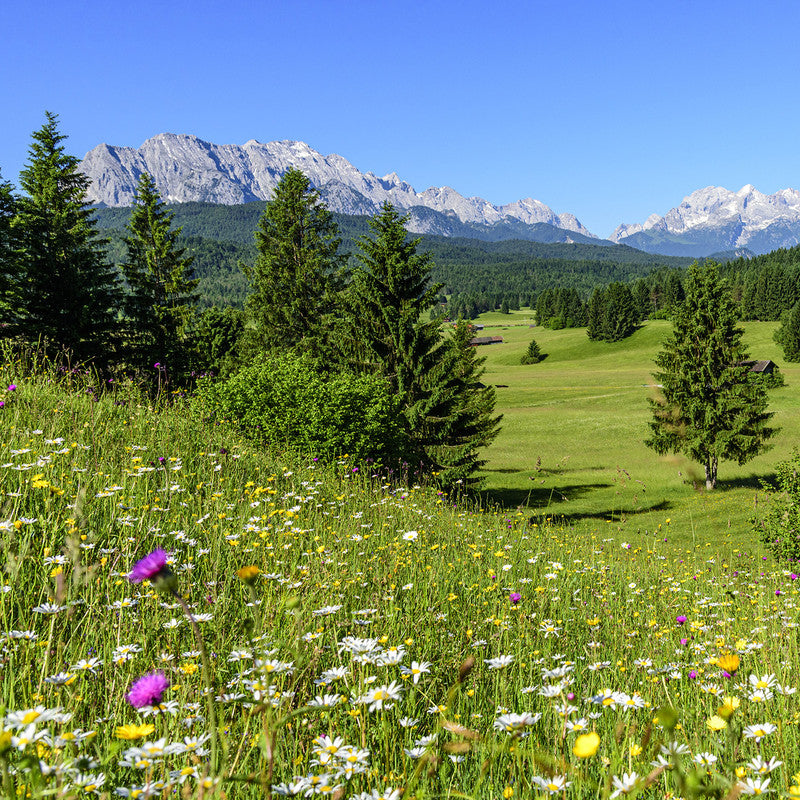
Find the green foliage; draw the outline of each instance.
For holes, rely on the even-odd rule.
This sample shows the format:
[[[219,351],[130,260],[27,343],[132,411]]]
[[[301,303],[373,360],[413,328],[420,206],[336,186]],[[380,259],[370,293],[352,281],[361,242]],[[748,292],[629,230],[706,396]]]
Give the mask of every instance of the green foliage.
[[[540,293],[536,301],[536,317],[538,323],[548,328],[556,330],[565,328],[580,327],[586,324],[587,310],[576,289],[559,287],[554,289],[546,289]]]
[[[197,360],[196,369],[201,372],[211,372],[217,375],[226,375],[233,371],[237,362],[239,345],[245,329],[245,317],[243,311],[230,307],[211,307],[199,316],[196,323],[193,344]]]
[[[197,280],[193,278],[192,260],[178,244],[181,228],[172,229],[172,213],[165,208],[151,176],[143,172],[138,183],[125,241],[127,256],[121,267],[129,290],[124,305],[128,326],[126,337],[133,367],[148,369],[157,361],[173,373],[184,374],[189,366],[189,344],[187,337],[196,295]]]
[[[524,365],[536,364],[541,362],[545,357],[540,348],[535,338],[532,339],[526,351],[519,362]]]
[[[766,507],[766,513],[754,517],[753,524],[762,544],[776,559],[797,561],[800,557],[800,452],[795,450],[790,459],[778,463],[775,468],[776,478],[776,486],[766,487],[768,494],[765,502],[761,504],[760,508]]]
[[[3,181],[0,176],[0,312],[5,318],[10,311],[7,305],[12,279],[15,273],[16,247],[16,237],[12,224],[17,208],[17,199],[9,182]]]
[[[469,337],[461,325],[451,342],[445,341],[438,323],[429,318],[429,312],[436,304],[441,286],[430,282],[431,261],[429,255],[417,253],[419,239],[408,239],[404,225],[408,220],[387,203],[376,217],[370,221],[371,237],[362,238],[346,303],[348,321],[346,338],[342,344],[343,356],[356,372],[380,375],[387,381],[396,395],[411,438],[413,465],[436,474],[443,485],[468,482],[478,465],[477,450],[491,441],[497,431],[497,421],[492,416],[494,396],[478,386],[482,363],[468,343]]]
[[[407,450],[407,440],[397,400],[384,380],[376,376],[357,376],[341,370],[329,375],[324,374],[312,357],[288,352],[259,355],[253,363],[220,382],[203,381],[199,390],[199,407],[219,420],[224,420],[252,440],[276,448],[330,460],[347,454],[356,462],[374,459],[387,463],[400,460]]]
[[[609,342],[616,342],[628,337],[637,329],[638,316],[633,293],[627,285],[615,282],[610,284],[605,289],[596,288],[589,303],[587,335],[590,339]]]
[[[342,282],[343,256],[339,254],[340,241],[336,224],[306,176],[298,170],[290,169],[283,176],[275,189],[273,198],[266,206],[255,235],[258,255],[253,266],[244,268],[251,287],[247,305],[253,327],[248,331],[253,349],[260,350],[273,347],[292,347],[318,355],[329,353],[333,324]]]
[[[789,310],[784,312],[781,319],[781,325],[775,333],[775,341],[780,345],[783,350],[784,358],[790,362],[800,362],[800,301]]]
[[[478,349],[469,343],[476,331],[470,322],[460,319],[454,327],[452,338],[445,340],[445,356],[434,379],[441,394],[440,407],[448,409],[448,417],[442,421],[428,452],[436,468],[438,484],[450,487],[471,488],[481,483],[475,474],[487,462],[479,455],[498,435],[501,416],[494,414],[496,400],[494,388],[481,383],[486,357],[478,355]]]
[[[582,296],[588,296],[595,286],[603,286],[613,281],[624,282],[662,270],[674,272],[690,263],[690,259],[659,256],[622,246],[533,242],[524,240],[489,241],[473,238],[421,235],[418,250],[432,256],[432,279],[446,286],[449,303],[445,316],[473,318],[483,311],[499,308],[505,298],[511,310],[524,298],[526,303],[545,289],[573,288]],[[239,259],[251,264],[255,255],[252,250],[253,234],[267,203],[259,201],[240,205],[226,206],[203,203],[173,204],[176,225],[180,225],[196,259],[195,270],[201,281],[201,304],[240,304],[246,294],[241,277],[231,270],[232,253],[214,253],[210,242],[224,242],[226,247],[240,249]],[[369,217],[331,214],[342,240],[341,252],[351,256],[358,248],[359,237],[369,234]],[[123,228],[127,222],[128,209],[96,209],[100,226],[105,229]],[[666,293],[659,287],[654,287],[655,303]],[[214,259],[219,255],[219,273],[214,272]]]
[[[8,291],[8,324],[4,334],[18,335],[30,341],[40,340],[69,352],[78,361],[94,360],[104,364],[113,359],[116,323],[115,314],[119,299],[116,272],[105,262],[104,241],[97,232],[92,209],[86,202],[87,178],[78,169],[79,159],[66,153],[62,142],[66,137],[59,132],[56,115],[47,112],[45,126],[33,133],[28,162],[20,174],[20,184],[25,194],[19,201],[13,223],[17,251]]]
[[[651,403],[654,418],[650,425],[652,433],[646,444],[660,453],[682,453],[704,465],[707,489],[716,488],[718,461],[727,459],[743,464],[767,448],[766,442],[776,431],[767,426],[772,414],[767,411],[767,388],[740,363],[748,358],[742,342],[742,329],[736,325],[735,306],[714,262],[708,262],[702,266],[695,264],[689,269],[685,302],[676,308],[673,318],[673,330],[656,359],[658,371],[654,377],[662,387],[663,397]]]

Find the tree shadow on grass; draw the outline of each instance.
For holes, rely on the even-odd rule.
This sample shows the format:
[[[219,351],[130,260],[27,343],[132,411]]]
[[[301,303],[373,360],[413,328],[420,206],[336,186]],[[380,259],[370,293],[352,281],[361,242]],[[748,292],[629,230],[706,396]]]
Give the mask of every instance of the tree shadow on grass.
[[[565,513],[559,510],[559,504],[576,500],[596,489],[608,488],[614,484],[608,483],[574,485],[562,487],[534,487],[530,489],[494,489],[481,492],[480,497],[481,504],[484,509],[522,510],[529,518],[529,523],[542,524],[546,522],[570,525],[586,520],[619,521],[640,515],[666,511],[675,505],[669,501],[664,500],[646,505],[639,504],[592,511]]]
[[[737,478],[729,479],[718,479],[715,491],[724,491],[728,489],[742,488],[751,489],[762,489],[762,483],[766,483],[769,485],[775,485],[777,478],[775,471],[770,471],[760,474],[754,474]],[[704,488],[704,484],[701,484],[700,488]]]
[[[558,523],[569,526],[578,522],[590,520],[621,522],[640,515],[666,511],[672,508],[674,504],[668,501],[664,500],[647,506],[638,506],[631,508],[616,508],[599,511],[570,513],[566,514],[559,513],[557,509],[545,509],[533,512],[530,518],[530,523],[541,524],[545,522]]]
[[[532,486],[527,489],[521,489],[501,488],[481,491],[480,496],[481,504],[487,508],[499,507],[509,509],[524,508],[533,509],[552,504],[575,500],[596,489],[610,488],[612,483],[593,483],[591,484],[581,484],[557,487]]]
[[[511,474],[523,474],[533,477],[537,475],[554,475],[566,473],[596,472],[608,470],[608,466],[598,465],[596,466],[577,467],[567,466],[543,467],[542,466],[525,469],[511,468],[485,468],[481,471],[488,473]]]

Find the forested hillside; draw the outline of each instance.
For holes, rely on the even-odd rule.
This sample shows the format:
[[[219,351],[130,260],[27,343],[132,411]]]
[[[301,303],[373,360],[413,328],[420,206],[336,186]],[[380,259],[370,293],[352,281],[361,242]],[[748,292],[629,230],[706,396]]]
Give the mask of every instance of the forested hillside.
[[[548,288],[569,287],[588,297],[594,288],[615,281],[625,282],[647,275],[660,267],[684,267],[691,259],[656,256],[623,245],[571,244],[517,240],[491,242],[474,239],[422,235],[419,250],[431,254],[434,262],[433,279],[444,284],[444,291],[457,304],[471,307],[476,313],[501,306],[504,300],[512,307],[522,304],[534,304],[537,294]],[[266,205],[262,201],[233,206],[199,203],[176,204],[169,207],[174,214],[174,224],[183,228],[183,241],[194,258],[194,270],[200,281],[200,303],[203,307],[214,305],[242,305],[248,289],[238,263],[251,263],[255,255],[254,232]],[[122,236],[130,214],[128,208],[101,208],[96,211],[98,225],[110,239],[110,255],[117,264],[124,251]],[[335,214],[344,252],[353,253],[359,238],[369,233],[368,218]],[[550,226],[542,225],[542,238],[548,237]]]

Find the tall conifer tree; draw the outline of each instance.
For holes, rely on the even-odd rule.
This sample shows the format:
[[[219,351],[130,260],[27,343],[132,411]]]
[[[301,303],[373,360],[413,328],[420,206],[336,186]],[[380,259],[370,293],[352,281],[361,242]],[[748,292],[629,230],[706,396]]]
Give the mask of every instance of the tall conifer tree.
[[[413,459],[425,470],[437,473],[442,484],[451,485],[469,481],[480,464],[477,449],[493,441],[500,419],[493,416],[494,394],[479,384],[482,362],[469,345],[466,325],[459,326],[453,339],[445,340],[438,322],[429,319],[429,311],[436,304],[441,285],[430,283],[431,258],[416,251],[420,239],[409,239],[404,226],[407,221],[391,204],[386,203],[379,214],[370,221],[371,236],[361,238],[347,304],[351,349],[350,364],[358,371],[380,374],[387,380],[399,398],[406,425],[415,448]]]
[[[151,176],[144,172],[138,182],[126,238],[127,258],[121,268],[130,289],[124,306],[129,325],[128,338],[134,365],[140,368],[152,368],[154,363],[159,363],[172,373],[185,371],[189,361],[187,335],[194,304],[197,298],[197,281],[193,276],[192,259],[179,244],[181,228],[172,229],[173,214],[167,210]]]
[[[267,204],[255,234],[258,255],[254,265],[244,269],[252,287],[247,306],[251,319],[251,345],[258,349],[290,347],[319,356],[329,354],[336,320],[334,314],[343,284],[344,256],[339,253],[340,239],[335,221],[306,176],[299,170],[292,168],[287,171],[275,188],[273,197]]]
[[[689,267],[685,301],[676,307],[673,316],[673,330],[655,360],[659,370],[654,377],[662,387],[663,397],[651,402],[654,417],[650,424],[652,433],[646,444],[659,453],[682,453],[703,465],[707,490],[716,488],[719,460],[732,460],[742,465],[767,448],[767,441],[776,431],[767,425],[772,416],[767,410],[767,390],[763,383],[742,364],[748,357],[742,341],[743,331],[737,324],[734,304],[714,262],[708,262],[701,267],[696,263]]]
[[[14,223],[18,253],[16,275],[9,292],[11,310],[8,331],[33,341],[39,339],[68,351],[78,360],[106,361],[110,358],[116,330],[116,313],[120,297],[116,273],[106,260],[105,241],[97,232],[93,212],[86,199],[89,179],[78,171],[78,159],[66,153],[62,142],[66,137],[59,132],[56,115],[46,111],[46,124],[33,134],[28,163],[20,174],[20,185],[25,194],[20,199]]]
[[[0,331],[5,324],[11,310],[9,306],[10,294],[12,283],[16,278],[16,266],[17,260],[15,231],[12,226],[17,207],[17,200],[10,183],[0,178],[0,312],[3,316],[4,321],[0,323]]]

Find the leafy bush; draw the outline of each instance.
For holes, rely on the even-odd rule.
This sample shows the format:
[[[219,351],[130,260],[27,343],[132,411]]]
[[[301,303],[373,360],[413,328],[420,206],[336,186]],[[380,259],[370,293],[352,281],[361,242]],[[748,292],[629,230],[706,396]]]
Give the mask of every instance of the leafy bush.
[[[800,560],[800,452],[794,451],[791,460],[776,464],[776,479],[777,487],[767,487],[769,500],[766,512],[752,521],[762,543],[769,552],[779,560]]]
[[[345,371],[326,376],[310,357],[284,353],[277,355],[262,355],[251,365],[220,382],[204,381],[199,390],[198,399],[204,409],[237,428],[248,438],[328,460],[347,453],[356,462],[371,458],[387,462],[402,458],[408,441],[398,403],[385,382],[376,376],[357,376]]]

